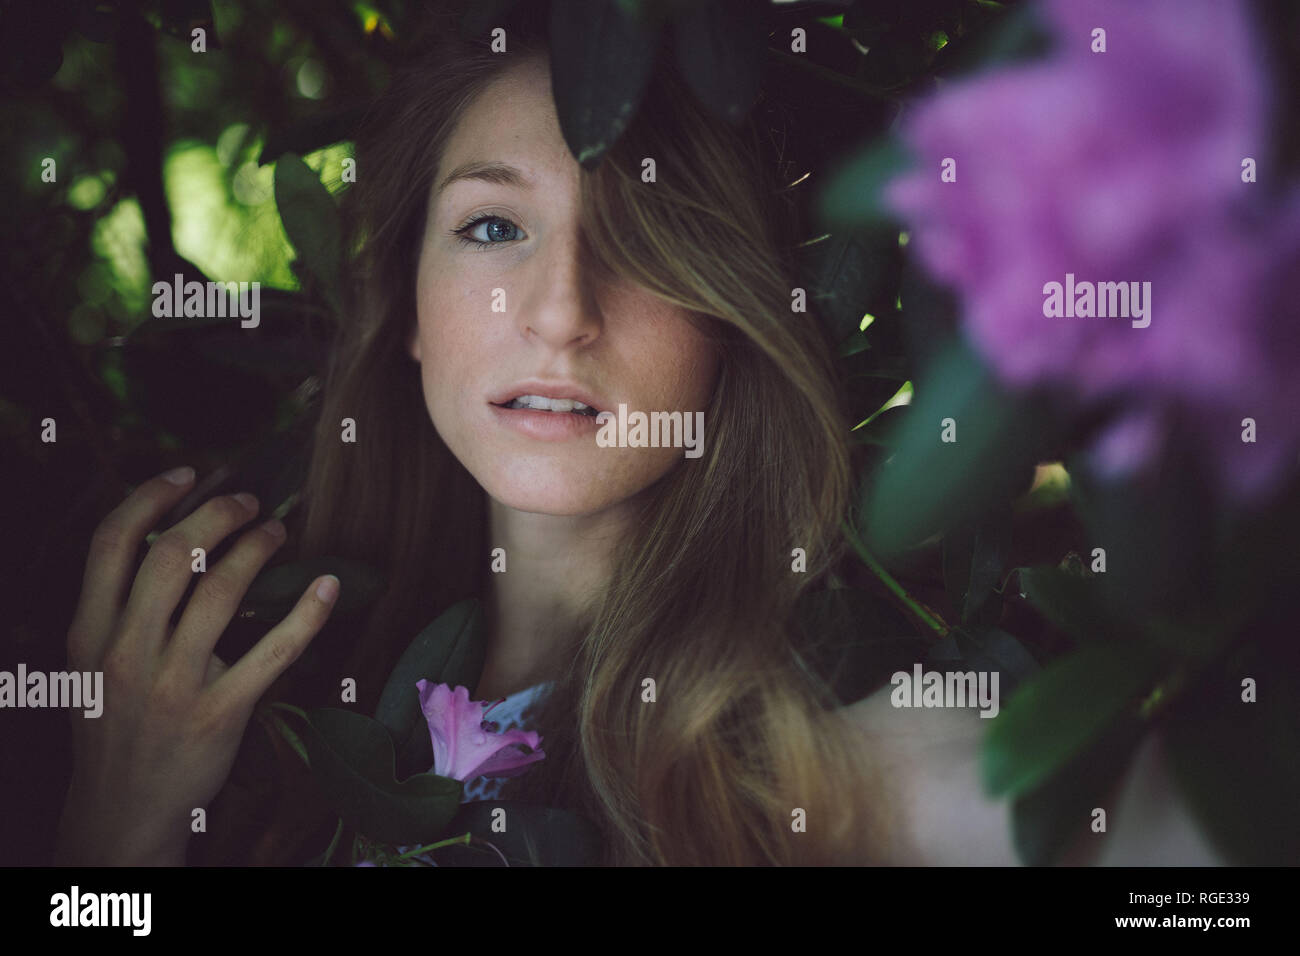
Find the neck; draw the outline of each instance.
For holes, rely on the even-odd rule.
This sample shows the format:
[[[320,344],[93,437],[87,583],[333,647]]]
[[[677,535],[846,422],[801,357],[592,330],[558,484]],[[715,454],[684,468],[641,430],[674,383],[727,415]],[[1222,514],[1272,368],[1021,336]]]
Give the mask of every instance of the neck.
[[[631,510],[621,505],[592,515],[556,516],[516,511],[489,498],[490,549],[504,548],[507,570],[490,574],[490,598],[485,602],[487,633],[486,662],[473,699],[492,700],[512,694],[557,675],[570,650],[570,639],[585,623],[584,614],[594,596],[608,583],[615,545],[625,531]]]

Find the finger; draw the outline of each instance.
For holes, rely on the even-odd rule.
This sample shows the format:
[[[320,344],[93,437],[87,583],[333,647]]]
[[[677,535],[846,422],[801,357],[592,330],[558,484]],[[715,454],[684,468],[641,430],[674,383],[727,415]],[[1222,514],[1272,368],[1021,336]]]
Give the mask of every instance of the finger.
[[[155,477],[142,484],[100,522],[91,540],[80,597],[68,635],[69,658],[76,669],[96,669],[124,604],[128,586],[136,569],[135,564],[140,545],[148,533],[191,487],[195,476],[194,470],[187,466]]]
[[[262,695],[302,652],[324,625],[338,597],[338,579],[332,575],[325,575],[313,581],[290,614],[268,633],[223,676],[213,685],[212,691],[218,698],[218,707],[247,708],[249,713]]]
[[[194,549],[201,548],[207,553],[256,514],[257,502],[253,495],[223,495],[210,499],[192,514],[166,531],[155,540],[137,575],[123,612],[124,636],[120,652],[133,657],[159,653],[166,638],[169,622],[193,576]]]
[[[203,681],[202,687],[209,687],[218,679],[229,671],[229,666],[214,654],[210,654]]]
[[[201,686],[214,648],[231,621],[248,589],[263,566],[285,540],[285,529],[278,520],[272,519],[241,536],[219,563],[204,572],[189,601],[163,654],[162,666],[164,673],[184,687],[195,689]]]

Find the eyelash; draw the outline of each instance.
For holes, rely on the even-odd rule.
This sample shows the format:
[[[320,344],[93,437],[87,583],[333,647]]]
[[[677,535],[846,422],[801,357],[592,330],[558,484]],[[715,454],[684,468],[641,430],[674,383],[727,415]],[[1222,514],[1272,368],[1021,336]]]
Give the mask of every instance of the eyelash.
[[[474,239],[466,234],[482,222],[497,220],[508,223],[522,234],[522,229],[509,218],[494,214],[482,214],[471,219],[462,225],[452,230],[449,234],[459,242],[476,250],[480,250],[488,246],[498,246],[505,245],[518,240],[507,240],[495,242],[487,242]]]

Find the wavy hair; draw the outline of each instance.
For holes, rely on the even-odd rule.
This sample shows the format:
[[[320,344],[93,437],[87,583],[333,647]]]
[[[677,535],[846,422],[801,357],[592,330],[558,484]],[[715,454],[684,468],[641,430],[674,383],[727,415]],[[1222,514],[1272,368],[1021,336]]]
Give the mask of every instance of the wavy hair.
[[[831,349],[813,314],[791,311],[797,215],[783,188],[764,125],[752,118],[740,129],[717,122],[698,105],[670,64],[661,61],[634,121],[594,171],[581,173],[581,227],[598,264],[685,309],[712,334],[722,353],[718,383],[706,412],[711,437],[702,458],[675,467],[655,485],[616,551],[607,586],[592,600],[551,675],[555,682],[532,725],[543,733],[547,759],[505,784],[501,796],[566,807],[598,825],[609,864],[824,864],[862,860],[880,845],[884,826],[874,775],[827,686],[811,668],[792,621],[796,601],[842,559],[840,527],[852,483],[846,427]],[[485,493],[441,441],[427,414],[418,367],[404,350],[414,327],[416,270],[431,182],[457,121],[489,82],[523,58],[548,55],[544,31],[524,23],[511,28],[508,54],[460,37],[452,24],[434,19],[356,137],[359,181],[343,198],[357,262],[354,302],[332,351],[300,514],[297,553],[346,555],[383,567],[391,583],[353,644],[343,673],[357,676],[361,708],[373,704],[389,668],[417,630],[457,599],[486,593],[489,549]],[[260,860],[280,863],[301,847],[283,839],[261,843]],[[362,441],[339,443],[338,422],[355,418]],[[650,188],[639,177],[642,157],[655,157],[658,181]],[[643,679],[657,683],[657,701],[642,703]],[[806,572],[791,571],[795,548],[806,553]],[[791,826],[802,809],[807,832]]]

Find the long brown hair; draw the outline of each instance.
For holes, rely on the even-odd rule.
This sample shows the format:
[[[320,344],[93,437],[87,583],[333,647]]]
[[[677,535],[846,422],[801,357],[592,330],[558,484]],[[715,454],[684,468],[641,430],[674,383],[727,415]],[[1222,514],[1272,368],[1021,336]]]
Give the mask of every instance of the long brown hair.
[[[870,795],[878,789],[827,690],[806,664],[790,622],[798,596],[821,581],[841,557],[839,526],[851,486],[846,421],[838,401],[831,350],[812,314],[792,311],[793,240],[798,224],[757,123],[736,129],[716,121],[697,104],[671,66],[662,60],[634,122],[594,172],[582,172],[582,229],[601,266],[688,310],[711,331],[723,352],[719,379],[706,415],[710,437],[703,457],[662,477],[618,549],[607,587],[591,604],[551,676],[556,682],[535,720],[548,758],[505,785],[502,796],[570,808],[597,824],[604,836],[607,862],[619,864],[798,864],[862,859],[887,825]],[[353,645],[342,673],[358,678],[358,709],[372,709],[387,672],[413,634],[454,601],[486,593],[489,550],[485,493],[443,444],[428,417],[417,364],[404,351],[415,321],[415,279],[429,187],[454,126],[485,85],[522,58],[547,55],[545,37],[523,25],[509,34],[509,53],[496,53],[436,19],[414,46],[414,56],[371,111],[357,140],[358,182],[343,199],[358,256],[354,306],[343,322],[328,372],[296,536],[297,553],[348,555],[385,569],[391,584]],[[288,863],[301,848],[281,839],[259,859]],[[640,181],[641,159],[655,157],[658,177],[652,189]],[[358,442],[338,441],[343,417],[357,421]],[[642,703],[644,679],[656,681],[657,701]],[[806,554],[806,571],[791,570],[795,548]],[[792,826],[802,810],[807,832]]]

